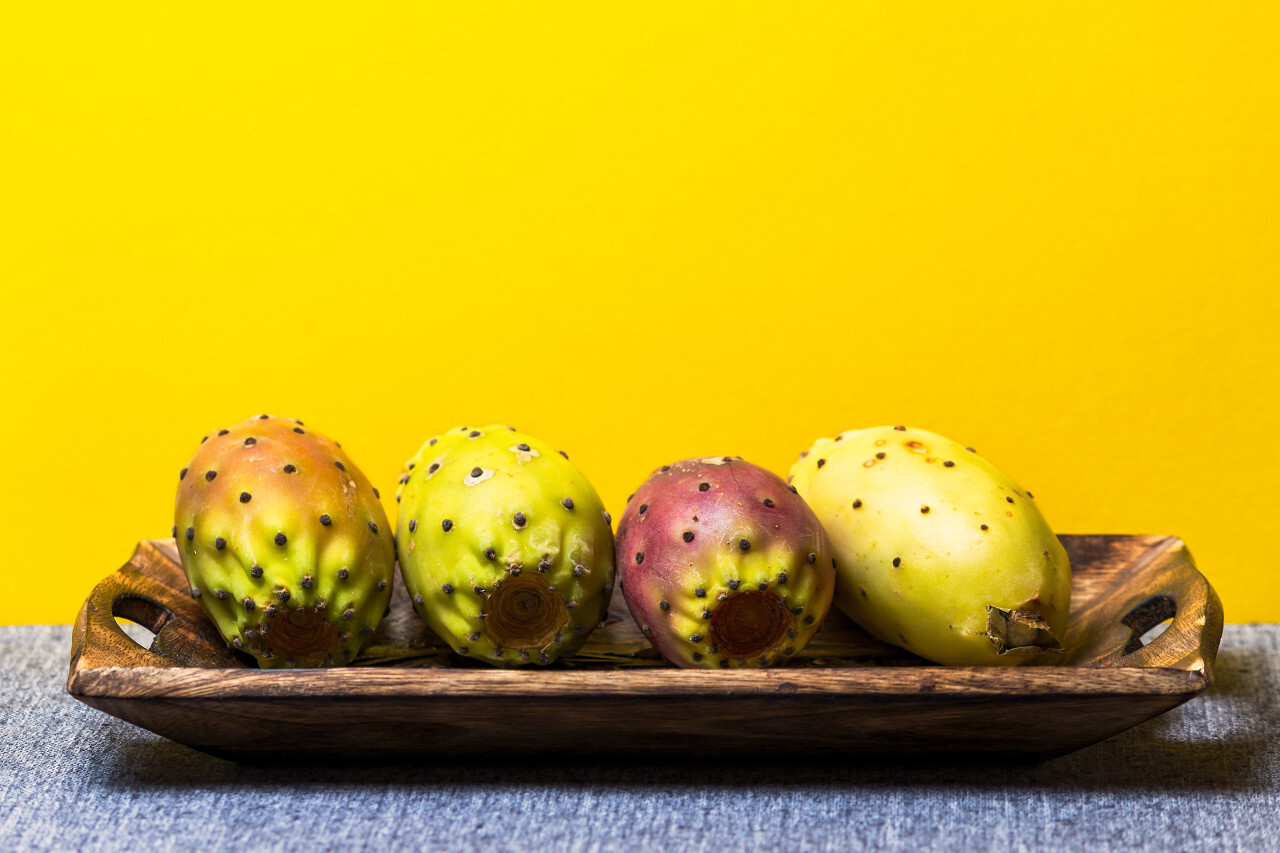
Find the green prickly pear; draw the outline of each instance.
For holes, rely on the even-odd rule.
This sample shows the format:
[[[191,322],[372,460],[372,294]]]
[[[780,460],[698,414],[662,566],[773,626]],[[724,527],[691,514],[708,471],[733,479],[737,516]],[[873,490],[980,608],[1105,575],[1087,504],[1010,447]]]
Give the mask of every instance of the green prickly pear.
[[[761,667],[783,663],[806,645],[819,628],[832,601],[836,565],[828,538],[811,508],[775,474],[736,457],[711,457],[681,461],[655,470],[630,499],[619,523],[620,579],[628,607],[643,632],[666,659],[682,667]]]
[[[547,664],[578,650],[606,613],[614,582],[613,538],[610,518],[592,486],[563,453],[539,440],[502,426],[462,427],[430,439],[406,465],[400,479],[397,538],[402,574],[416,610],[433,630],[457,652],[500,666]]]
[[[1070,598],[1070,567],[1065,551],[1027,491],[972,449],[930,432],[897,426],[857,430],[818,440],[791,469],[791,481],[817,514],[831,538],[839,563],[836,586],[836,606],[877,637],[939,663],[960,665],[1017,664],[1045,651],[1058,651],[1066,630]]]
[[[377,627],[390,600],[395,561],[393,538],[376,490],[339,445],[296,420],[261,415],[208,435],[181,474],[176,498],[174,535],[191,588],[230,645],[254,656],[262,667],[324,666],[351,662]]]

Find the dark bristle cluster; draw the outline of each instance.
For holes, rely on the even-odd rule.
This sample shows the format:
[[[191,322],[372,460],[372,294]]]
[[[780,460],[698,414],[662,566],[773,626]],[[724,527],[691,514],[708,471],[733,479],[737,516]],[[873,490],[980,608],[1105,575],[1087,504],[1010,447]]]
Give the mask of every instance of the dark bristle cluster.
[[[766,507],[771,508],[775,506],[775,504],[773,500],[769,498],[765,498],[763,501],[763,505]]]
[[[409,533],[412,533],[416,531],[417,525],[417,519],[410,519],[408,526]]]
[[[331,517],[327,514],[321,514],[319,517],[319,521],[321,525],[326,527],[331,525],[332,521]]]
[[[441,525],[443,531],[447,533],[453,528],[453,521],[449,519],[443,519]]]
[[[282,532],[278,532],[274,537],[274,541],[277,546],[282,546],[287,543],[287,539],[286,535]]]
[[[249,437],[244,440],[244,446],[253,446],[257,444],[257,439],[253,437]]]
[[[251,501],[252,497],[250,493],[246,492],[241,492],[239,496],[239,501],[242,503],[247,503]]]
[[[699,492],[707,492],[710,488],[710,484],[706,482],[701,482],[698,487]]]
[[[377,524],[373,521],[369,521],[368,526],[371,532],[375,534],[379,534],[379,528]]]
[[[691,542],[695,539],[695,534],[691,531],[685,531],[683,534],[683,540],[686,542]]]
[[[337,469],[341,471],[345,471],[345,467],[343,463],[339,460],[334,460],[334,464]]]
[[[217,537],[215,540],[215,548],[220,551],[225,549],[226,545],[226,541],[224,537]]]
[[[562,499],[561,503],[565,508],[570,510],[574,509],[574,503],[572,499],[567,497]]]
[[[294,429],[293,427],[293,432],[297,434],[305,434],[305,431],[299,427],[295,427]]]
[[[297,469],[294,465],[290,464],[286,464],[282,469],[284,473],[290,474],[295,473]]]
[[[216,471],[211,470],[206,472],[205,476],[205,480],[210,482],[214,480],[217,475]]]

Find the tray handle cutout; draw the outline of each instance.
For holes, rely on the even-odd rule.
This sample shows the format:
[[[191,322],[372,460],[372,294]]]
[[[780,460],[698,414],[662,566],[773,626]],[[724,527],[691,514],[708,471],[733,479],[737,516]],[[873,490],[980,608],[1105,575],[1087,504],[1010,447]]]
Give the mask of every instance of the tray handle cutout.
[[[141,647],[158,654],[157,641],[162,630],[173,618],[172,612],[166,607],[154,601],[134,596],[121,596],[111,603],[111,614],[117,619],[127,619],[150,631],[154,639],[149,647]]]

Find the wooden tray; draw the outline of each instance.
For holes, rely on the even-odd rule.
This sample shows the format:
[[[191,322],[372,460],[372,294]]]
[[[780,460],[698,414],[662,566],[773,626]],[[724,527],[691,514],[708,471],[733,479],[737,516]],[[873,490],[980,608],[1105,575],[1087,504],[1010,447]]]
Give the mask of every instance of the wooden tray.
[[[1209,686],[1224,621],[1221,603],[1179,538],[1157,536],[1062,536],[1073,567],[1073,608],[1064,653],[1050,663],[1012,667],[939,667],[872,639],[834,609],[817,636],[790,665],[770,670],[681,670],[656,658],[616,595],[609,618],[574,659],[547,667],[501,670],[450,654],[420,621],[398,582],[390,613],[355,666],[337,669],[264,671],[227,647],[188,590],[172,540],[141,541],[129,563],[95,587],[75,622],[67,691],[84,703],[196,749],[241,761],[298,761],[319,758],[390,760],[477,753],[513,755],[616,752],[677,756],[795,754],[981,755],[1042,761],[1101,740],[1190,700]],[[157,634],[149,650],[136,644],[114,618],[134,620]],[[1170,617],[1170,627],[1145,646],[1140,637]]]

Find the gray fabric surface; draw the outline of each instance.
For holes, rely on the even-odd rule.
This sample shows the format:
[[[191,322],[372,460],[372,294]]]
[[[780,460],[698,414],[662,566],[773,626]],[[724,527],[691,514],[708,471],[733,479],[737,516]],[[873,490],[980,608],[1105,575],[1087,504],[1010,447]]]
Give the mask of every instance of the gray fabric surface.
[[[407,767],[249,768],[205,756],[79,704],[63,691],[71,632],[67,626],[0,628],[0,849],[286,849],[302,844],[322,849],[531,850],[855,850],[859,849],[1152,850],[1232,849],[1280,851],[1280,625],[1228,626],[1218,660],[1218,683],[1205,695],[1155,720],[1077,753],[1039,766],[897,766],[880,763],[790,767],[786,762],[714,764],[692,755],[662,763],[568,759],[559,763],[525,764],[455,761]]]

